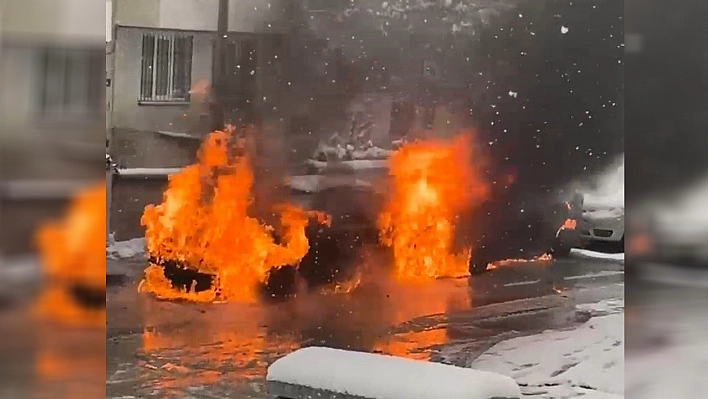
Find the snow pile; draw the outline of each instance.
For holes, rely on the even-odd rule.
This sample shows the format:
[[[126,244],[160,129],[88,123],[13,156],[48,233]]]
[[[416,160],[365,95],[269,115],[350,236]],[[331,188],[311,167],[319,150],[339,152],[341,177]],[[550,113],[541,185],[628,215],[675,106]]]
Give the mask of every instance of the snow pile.
[[[542,398],[564,398],[581,397],[585,399],[596,398],[624,398],[624,312],[598,317],[594,317],[577,329],[566,331],[549,331],[536,335],[512,339],[495,345],[474,361],[471,367],[503,374],[511,377],[524,387],[524,396]]]
[[[352,160],[376,160],[387,159],[391,154],[392,156],[393,151],[385,149],[378,147],[372,146],[365,149],[357,150],[353,150],[351,154]]]
[[[122,169],[117,169],[117,173],[121,176],[142,177],[166,177],[180,172],[182,168],[126,168]]]
[[[110,259],[125,259],[144,258],[146,252],[145,247],[146,243],[144,238],[135,238],[125,241],[112,242],[106,249],[106,257]]]
[[[620,218],[624,215],[624,208],[611,208],[609,209],[602,209],[596,210],[594,209],[590,211],[584,210],[583,214],[583,218],[588,221],[595,222],[599,222],[603,221],[614,220]]]
[[[572,248],[570,252],[571,256],[580,258],[595,259],[605,260],[616,261],[624,262],[625,257],[624,253],[609,253],[599,252],[583,249],[576,248]]]
[[[332,166],[336,167],[340,167],[353,170],[359,170],[382,169],[387,168],[388,164],[386,160],[357,160],[343,161],[339,163],[331,165],[326,162],[318,161],[314,160],[310,160],[306,163],[310,166],[321,171],[326,169]]]
[[[634,317],[627,320],[627,335],[628,345],[626,355],[627,368],[625,386],[625,394],[630,398],[654,399],[675,398],[708,399],[708,381],[705,376],[708,365],[708,342],[705,338],[705,332],[708,327],[708,314],[705,310],[708,305],[708,298],[704,289],[675,288],[669,289],[665,286],[651,292],[651,296],[643,297],[634,309]]]
[[[347,161],[356,160],[383,160],[388,158],[393,152],[393,151],[374,146],[370,141],[365,145],[359,146],[355,146],[351,144],[320,144],[313,155],[313,159],[318,161],[325,162],[329,160]]]
[[[287,179],[286,185],[294,190],[309,193],[313,193],[330,188],[344,186],[370,187],[372,185],[363,180],[353,178],[349,176],[345,176],[311,175],[303,175],[299,176],[292,176]]]
[[[313,389],[341,393],[360,398],[390,399],[409,398],[444,399],[462,399],[521,398],[520,388],[511,378],[498,374],[436,363],[432,363],[384,355],[349,351],[320,347],[311,347],[298,350],[274,362],[268,369],[266,378],[268,382],[270,394],[277,396],[275,391],[280,389],[284,383]]]
[[[610,299],[605,299],[599,302],[591,303],[580,304],[576,305],[576,309],[590,312],[594,314],[611,313],[620,313],[624,311],[624,300],[615,298],[608,298]]]
[[[645,399],[684,398],[692,398],[699,399],[708,397],[708,384],[705,379],[706,367],[708,363],[708,345],[704,343],[693,343],[666,347],[661,350],[627,357],[628,366],[626,390],[629,397],[635,397]]]

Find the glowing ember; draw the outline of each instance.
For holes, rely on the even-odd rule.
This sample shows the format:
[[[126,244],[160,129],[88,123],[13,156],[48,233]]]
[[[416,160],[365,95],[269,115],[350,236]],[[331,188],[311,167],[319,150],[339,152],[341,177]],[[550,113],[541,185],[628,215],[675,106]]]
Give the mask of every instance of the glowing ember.
[[[648,234],[639,232],[641,233],[632,234],[628,243],[627,244],[626,252],[633,256],[644,256],[652,252],[652,239]]]
[[[146,228],[147,250],[157,261],[176,261],[199,272],[214,275],[215,279],[210,289],[203,291],[174,289],[162,267],[154,264],[147,268],[140,290],[165,299],[184,299],[203,302],[222,301],[250,301],[256,298],[258,284],[265,282],[271,269],[287,265],[297,265],[310,248],[304,231],[311,217],[316,217],[320,223],[328,223],[327,217],[320,213],[307,212],[290,205],[281,205],[275,210],[280,214],[279,243],[275,238],[275,229],[248,215],[252,199],[253,172],[249,158],[246,154],[244,133],[231,130],[212,132],[203,143],[198,155],[199,163],[187,167],[170,177],[168,189],[164,193],[162,205],[146,207],[141,222]]]
[[[389,161],[389,170],[393,180],[392,193],[378,221],[381,243],[394,249],[394,276],[399,279],[465,276],[469,274],[468,263],[471,254],[469,250],[457,254],[453,253],[454,222],[459,213],[483,199],[487,193],[487,187],[472,167],[470,135],[464,135],[452,141],[430,140],[406,144],[392,155]]]
[[[105,237],[106,187],[104,181],[79,193],[72,201],[64,218],[44,225],[37,232],[37,244],[43,265],[46,279],[46,284],[37,304],[37,310],[40,315],[75,325],[100,327],[105,329],[105,293],[106,287],[105,252]]]
[[[511,265],[519,263],[540,262],[549,262],[554,260],[550,254],[546,253],[532,258],[517,258],[500,260],[492,262],[488,265],[487,270],[493,270],[497,268]]]
[[[362,276],[360,272],[355,275],[355,276],[348,280],[344,282],[339,283],[335,283],[325,286],[320,289],[320,293],[324,295],[335,294],[348,294],[352,292],[360,286],[362,282]]]

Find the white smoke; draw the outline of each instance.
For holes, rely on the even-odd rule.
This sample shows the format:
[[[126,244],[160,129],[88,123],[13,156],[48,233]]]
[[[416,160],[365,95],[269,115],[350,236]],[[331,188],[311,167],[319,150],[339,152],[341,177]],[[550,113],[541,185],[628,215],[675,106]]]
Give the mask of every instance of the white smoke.
[[[586,181],[582,181],[577,184],[576,190],[584,195],[584,200],[585,206],[604,208],[624,208],[625,180],[625,158],[623,153],[606,169],[602,172]]]
[[[708,233],[708,178],[704,178],[691,186],[672,195],[668,201],[662,201],[652,204],[646,209],[666,238],[692,244],[697,241],[704,247]]]

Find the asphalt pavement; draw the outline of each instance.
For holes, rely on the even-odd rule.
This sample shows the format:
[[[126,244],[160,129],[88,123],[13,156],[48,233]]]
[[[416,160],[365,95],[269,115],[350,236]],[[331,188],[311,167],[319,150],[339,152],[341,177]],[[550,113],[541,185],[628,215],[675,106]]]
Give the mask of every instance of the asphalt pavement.
[[[321,345],[339,348],[383,353],[467,366],[480,354],[499,341],[548,329],[568,328],[586,322],[592,315],[574,308],[577,304],[624,297],[624,265],[617,262],[586,259],[567,259],[549,262],[513,262],[469,279],[444,279],[418,284],[401,284],[382,278],[366,282],[349,294],[310,294],[285,302],[266,304],[200,304],[159,301],[149,296],[136,293],[142,263],[119,262],[112,266],[136,271],[126,283],[107,290],[106,371],[106,398],[164,398],[267,397],[264,390],[264,374],[268,365],[278,358],[302,346]]]

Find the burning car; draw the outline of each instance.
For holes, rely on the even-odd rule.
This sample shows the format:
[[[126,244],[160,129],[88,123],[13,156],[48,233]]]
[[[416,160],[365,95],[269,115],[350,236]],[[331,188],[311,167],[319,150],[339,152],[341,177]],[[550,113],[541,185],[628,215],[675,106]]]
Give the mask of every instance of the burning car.
[[[105,210],[106,182],[101,182],[80,192],[72,200],[64,216],[40,227],[36,237],[38,249],[42,259],[45,282],[43,290],[37,302],[37,312],[41,316],[71,325],[81,326],[104,327],[106,316],[105,310],[106,276],[104,255],[102,247],[105,228],[104,214]]]
[[[266,283],[272,270],[297,265],[308,252],[309,244],[305,232],[308,223],[328,224],[327,216],[319,212],[309,212],[290,204],[279,204],[272,209],[278,225],[269,225],[250,214],[253,201],[252,190],[254,175],[249,155],[249,141],[254,133],[249,126],[238,130],[230,127],[223,131],[215,131],[206,138],[199,150],[198,163],[184,168],[178,173],[171,176],[161,204],[147,206],[140,221],[146,228],[146,243],[151,260],[139,289],[164,299],[183,299],[201,302],[228,301],[252,301],[259,297],[259,288]]]
[[[339,287],[360,281],[358,273],[367,252],[383,253],[381,264],[392,278],[398,280],[427,280],[445,277],[464,277],[484,271],[492,262],[510,258],[547,259],[550,247],[555,257],[567,254],[570,240],[577,236],[575,212],[582,206],[567,201],[552,219],[541,213],[509,212],[498,199],[490,196],[492,191],[479,166],[472,144],[472,135],[464,132],[453,139],[427,139],[402,145],[387,161],[388,180],[384,190],[377,191],[373,185],[357,180],[354,175],[318,175],[289,181],[291,188],[299,187],[301,193],[273,210],[280,220],[270,226],[251,215],[253,174],[247,151],[234,156],[232,147],[239,142],[237,131],[215,131],[202,144],[197,163],[172,176],[161,204],[147,206],[142,217],[150,259],[140,290],[164,299],[184,299],[196,301],[249,301],[260,298],[282,298],[325,286]],[[311,190],[310,179],[323,186]],[[528,248],[529,238],[539,238]],[[513,230],[523,224],[525,229]]]

